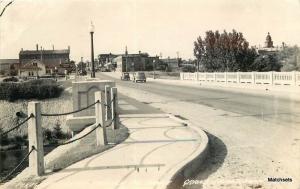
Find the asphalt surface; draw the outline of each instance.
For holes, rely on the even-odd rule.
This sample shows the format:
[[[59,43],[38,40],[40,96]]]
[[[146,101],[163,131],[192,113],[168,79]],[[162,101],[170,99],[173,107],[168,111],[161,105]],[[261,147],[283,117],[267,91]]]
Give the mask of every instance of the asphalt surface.
[[[217,89],[211,89],[186,86],[177,86],[151,82],[143,83],[134,83],[130,81],[125,81],[101,74],[99,74],[101,78],[116,80],[117,85],[141,90],[153,93],[158,95],[175,98],[178,101],[190,102],[195,104],[199,104],[239,114],[241,116],[246,116],[255,117],[259,119],[263,119],[266,121],[271,121],[277,124],[294,125],[300,124],[300,102],[293,99],[281,98],[275,95],[251,94],[240,93]]]

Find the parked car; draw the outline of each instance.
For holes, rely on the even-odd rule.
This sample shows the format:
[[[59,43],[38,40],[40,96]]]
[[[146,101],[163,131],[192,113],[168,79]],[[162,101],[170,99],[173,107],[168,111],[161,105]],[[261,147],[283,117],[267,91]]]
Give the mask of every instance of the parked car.
[[[79,70],[78,74],[82,76],[88,75],[86,74],[88,73],[84,70]]]
[[[144,72],[135,72],[133,75],[133,82],[138,82],[138,81],[142,82],[146,82],[146,77]]]
[[[121,80],[128,80],[126,81],[130,80],[130,76],[128,72],[123,72],[121,76]]]

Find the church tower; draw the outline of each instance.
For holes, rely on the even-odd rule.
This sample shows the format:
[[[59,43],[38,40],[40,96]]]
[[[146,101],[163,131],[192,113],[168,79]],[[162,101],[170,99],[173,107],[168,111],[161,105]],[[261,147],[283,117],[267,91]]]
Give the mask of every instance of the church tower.
[[[269,32],[268,33],[268,34],[266,38],[265,44],[265,48],[274,48],[272,39]]]
[[[127,57],[128,53],[127,46],[125,46],[125,54]]]

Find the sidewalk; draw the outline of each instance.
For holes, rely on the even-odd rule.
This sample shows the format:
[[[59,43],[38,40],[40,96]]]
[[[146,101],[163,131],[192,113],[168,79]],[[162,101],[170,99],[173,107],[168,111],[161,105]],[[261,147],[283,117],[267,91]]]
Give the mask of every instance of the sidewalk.
[[[180,121],[168,114],[164,114],[147,105],[138,102],[133,99],[123,96],[119,99],[121,112],[124,114],[119,117],[122,124],[129,128],[130,135],[128,139],[124,142],[111,149],[83,160],[72,165],[65,169],[51,175],[36,188],[41,189],[52,189],[62,188],[66,189],[70,188],[75,189],[103,188],[108,189],[112,188],[117,189],[165,188],[173,176],[183,167],[189,162],[205,151],[207,143],[207,138],[203,131],[190,125],[187,126]]]

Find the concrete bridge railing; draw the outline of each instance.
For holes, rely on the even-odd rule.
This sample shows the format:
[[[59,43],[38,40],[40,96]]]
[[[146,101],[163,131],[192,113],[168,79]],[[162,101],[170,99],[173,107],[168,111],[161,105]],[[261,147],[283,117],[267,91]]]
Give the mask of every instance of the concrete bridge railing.
[[[270,71],[272,72],[214,72],[210,73],[206,72],[200,72],[190,73],[184,72],[180,73],[180,79],[183,80],[204,81],[208,82],[212,82],[235,83],[239,83],[258,84],[279,85],[283,85],[300,86],[300,72],[295,71],[289,72],[276,72]]]

